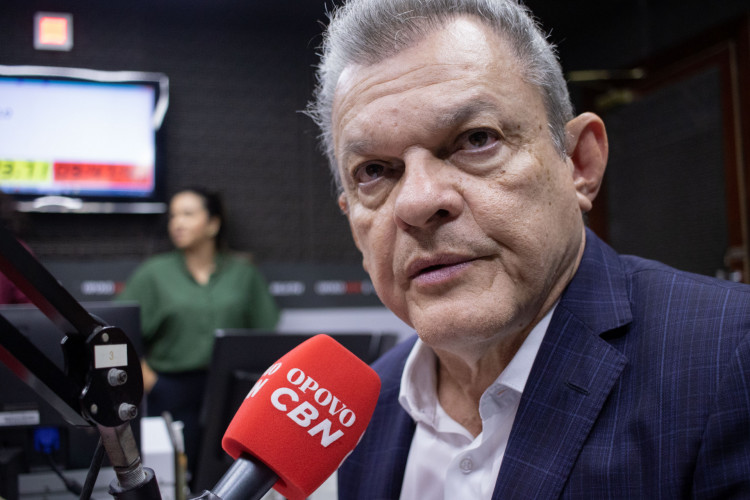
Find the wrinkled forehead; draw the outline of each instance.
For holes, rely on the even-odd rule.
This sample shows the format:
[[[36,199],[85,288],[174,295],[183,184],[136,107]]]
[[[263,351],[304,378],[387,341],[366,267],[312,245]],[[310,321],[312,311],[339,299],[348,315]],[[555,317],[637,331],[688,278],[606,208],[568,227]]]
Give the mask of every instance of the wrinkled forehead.
[[[448,83],[451,79],[464,81],[493,72],[504,79],[523,79],[523,67],[513,51],[509,42],[484,23],[469,17],[459,17],[441,27],[433,29],[415,42],[390,57],[371,64],[350,64],[339,74],[332,106],[332,123],[335,127],[337,123],[351,108],[353,102],[361,101],[363,96],[370,100],[375,100],[383,96],[397,94],[409,88],[427,88],[431,85]]]
[[[382,62],[402,54],[416,51],[422,53],[429,52],[431,48],[441,47],[453,47],[459,43],[465,47],[487,46],[502,46],[503,50],[511,50],[511,44],[507,43],[505,35],[499,33],[485,21],[473,16],[461,15],[438,20],[429,24],[425,23],[421,29],[415,29],[403,36],[400,32],[394,35],[393,45],[385,49],[381,45],[374,47],[370,53],[363,53],[344,67],[337,80],[337,88],[351,69],[377,65]]]
[[[349,66],[342,74],[338,84],[333,107],[334,124],[355,107],[365,102],[374,102],[390,96],[421,92],[436,86],[449,84],[451,80],[455,82],[471,79],[470,65],[458,63],[440,63],[436,61],[422,59],[409,61],[400,58],[386,61],[373,66]]]
[[[423,117],[428,108],[438,121],[440,115],[451,115],[457,107],[466,109],[470,100],[487,102],[499,108],[521,96],[529,100],[542,102],[537,91],[525,82],[521,65],[507,41],[495,34],[493,30],[482,23],[469,19],[457,19],[451,24],[432,32],[417,43],[389,58],[370,65],[349,65],[340,75],[332,109],[333,150],[339,151],[341,136],[354,123],[361,123],[376,119],[388,110],[420,109]],[[510,113],[514,107],[509,106],[503,113]],[[381,115],[373,117],[375,109]]]

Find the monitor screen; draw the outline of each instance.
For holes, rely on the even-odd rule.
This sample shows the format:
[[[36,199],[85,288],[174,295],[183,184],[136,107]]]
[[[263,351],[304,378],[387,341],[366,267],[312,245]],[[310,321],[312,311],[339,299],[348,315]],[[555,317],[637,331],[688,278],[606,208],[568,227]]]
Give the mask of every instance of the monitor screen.
[[[161,172],[158,135],[167,105],[169,80],[162,74],[131,72],[107,72],[81,69],[14,66],[0,66],[0,190],[25,200],[46,197],[71,197],[85,200],[136,201],[159,201]]]

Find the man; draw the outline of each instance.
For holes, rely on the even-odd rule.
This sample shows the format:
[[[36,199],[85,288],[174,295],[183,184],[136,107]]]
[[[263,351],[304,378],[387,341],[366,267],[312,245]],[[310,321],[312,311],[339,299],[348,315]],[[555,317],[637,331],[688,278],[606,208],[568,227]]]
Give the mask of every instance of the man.
[[[510,0],[351,0],[333,16],[326,36],[313,115],[318,121],[340,191],[339,201],[380,299],[420,336],[395,348],[375,365],[383,384],[378,406],[363,440],[339,470],[340,499],[697,498],[750,497],[750,288],[679,272],[655,262],[620,256],[584,227],[583,219],[599,189],[607,159],[607,139],[602,119],[588,112],[574,117],[557,58],[525,8]]]

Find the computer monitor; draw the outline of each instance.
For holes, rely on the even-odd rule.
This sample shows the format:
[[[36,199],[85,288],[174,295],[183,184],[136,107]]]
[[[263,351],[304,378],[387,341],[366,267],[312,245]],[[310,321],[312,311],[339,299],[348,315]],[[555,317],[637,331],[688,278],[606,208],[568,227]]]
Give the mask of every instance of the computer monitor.
[[[59,447],[50,456],[61,469],[85,469],[89,467],[100,435],[94,427],[75,427],[68,424],[56,410],[13,373],[7,366],[0,364],[0,450],[21,449],[22,461],[21,473],[32,472],[51,469],[47,456],[35,450],[34,441],[36,432],[42,427],[56,429],[59,434]],[[64,371],[64,358],[60,343],[64,336],[63,332],[35,306],[28,304],[16,305],[0,305],[0,313],[33,343],[36,347],[60,369]],[[118,327],[126,333],[140,356],[143,352],[140,324],[140,308],[137,303],[101,301],[80,303],[86,310],[109,325]],[[139,438],[139,419],[132,423],[133,433]]]
[[[18,199],[18,209],[31,211],[162,212],[164,205],[162,184],[165,172],[161,127],[168,105],[169,83],[167,76],[160,73],[121,71],[116,72],[64,67],[8,66],[0,65],[0,158],[2,162],[0,190]]]
[[[226,329],[217,331],[202,411],[202,441],[193,483],[195,491],[210,490],[233,463],[233,459],[222,450],[221,441],[228,425],[247,394],[266,369],[290,350],[315,335],[308,333],[281,333],[247,329]],[[387,333],[342,333],[329,335],[369,365],[396,343],[398,335]]]

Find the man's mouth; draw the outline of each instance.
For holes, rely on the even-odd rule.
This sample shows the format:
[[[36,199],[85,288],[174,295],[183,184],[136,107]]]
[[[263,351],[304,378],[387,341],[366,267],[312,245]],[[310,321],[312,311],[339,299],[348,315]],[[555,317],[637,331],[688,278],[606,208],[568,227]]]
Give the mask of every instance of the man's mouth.
[[[443,275],[449,272],[453,269],[462,268],[471,262],[476,259],[472,257],[449,255],[444,256],[439,256],[421,259],[417,259],[410,264],[407,269],[407,275],[411,281],[422,276],[433,275]]]

